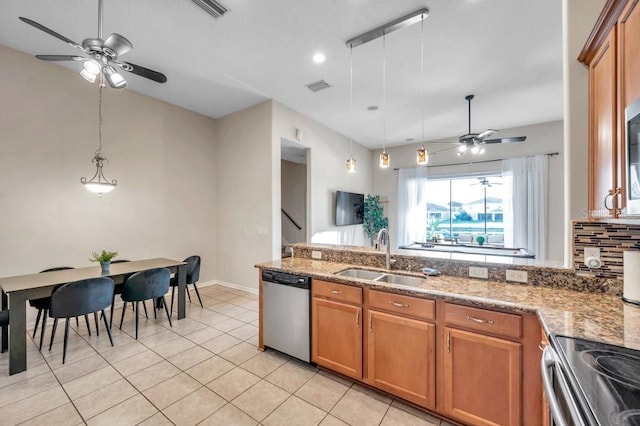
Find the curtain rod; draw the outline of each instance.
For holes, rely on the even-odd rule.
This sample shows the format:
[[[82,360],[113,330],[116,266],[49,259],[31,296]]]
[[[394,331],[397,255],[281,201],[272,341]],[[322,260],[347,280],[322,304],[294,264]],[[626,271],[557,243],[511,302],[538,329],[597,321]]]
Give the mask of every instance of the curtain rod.
[[[495,159],[493,160],[487,160],[471,162],[459,163],[452,163],[435,165],[431,166],[427,166],[427,168],[444,167],[451,166],[464,165],[468,165],[485,163],[496,162],[505,160],[507,159]],[[559,155],[559,152],[553,152],[549,153],[543,154],[551,157]],[[400,168],[394,168],[394,172],[400,170]]]

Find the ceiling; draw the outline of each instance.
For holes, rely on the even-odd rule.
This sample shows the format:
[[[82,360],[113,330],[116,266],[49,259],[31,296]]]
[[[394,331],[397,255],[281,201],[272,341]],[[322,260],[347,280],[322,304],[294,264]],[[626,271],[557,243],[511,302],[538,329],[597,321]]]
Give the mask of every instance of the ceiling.
[[[438,140],[467,133],[467,108],[464,96],[474,92],[472,131],[479,132],[488,128],[502,129],[562,119],[562,2],[555,0],[268,0],[219,0],[230,11],[223,17],[215,20],[189,0],[104,0],[104,36],[116,31],[129,39],[135,48],[121,59],[163,72],[169,81],[161,85],[127,73],[128,89],[216,118],[243,109],[267,99],[274,99],[371,148],[408,144],[407,139]],[[77,42],[97,35],[97,0],[2,0],[0,7],[0,44],[31,54],[77,54],[78,50],[18,20],[18,15],[30,18]],[[383,108],[382,38],[353,49],[353,106],[350,120],[348,39],[426,6],[431,13],[424,23],[424,86],[420,76],[421,23],[392,33],[386,37],[386,108]],[[314,94],[304,85],[324,78],[332,87]],[[320,50],[328,57],[323,65],[314,64],[311,57]],[[64,63],[79,72],[81,63]],[[372,104],[381,107],[376,111],[366,110]],[[88,84],[78,75],[78,84]],[[424,131],[421,125],[424,105]]]

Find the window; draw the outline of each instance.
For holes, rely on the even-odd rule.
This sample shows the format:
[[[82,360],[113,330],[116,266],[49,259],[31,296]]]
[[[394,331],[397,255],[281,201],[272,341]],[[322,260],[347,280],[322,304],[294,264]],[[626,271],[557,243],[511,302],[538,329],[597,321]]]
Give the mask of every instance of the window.
[[[424,182],[427,202],[427,220],[425,236],[426,241],[435,238],[457,241],[459,243],[475,243],[478,236],[483,236],[488,243],[499,245],[504,243],[504,217],[502,204],[504,199],[502,176],[498,175],[492,175],[483,177],[464,177],[434,180]]]

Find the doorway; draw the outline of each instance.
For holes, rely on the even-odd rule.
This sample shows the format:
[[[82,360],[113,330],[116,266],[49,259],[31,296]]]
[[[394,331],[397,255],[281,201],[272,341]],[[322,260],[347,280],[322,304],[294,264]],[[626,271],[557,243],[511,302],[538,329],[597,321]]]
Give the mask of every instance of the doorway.
[[[308,148],[304,147],[297,143],[281,139],[281,232],[281,247],[282,257],[291,257],[291,252],[287,247],[290,243],[306,242],[307,236],[307,160]]]

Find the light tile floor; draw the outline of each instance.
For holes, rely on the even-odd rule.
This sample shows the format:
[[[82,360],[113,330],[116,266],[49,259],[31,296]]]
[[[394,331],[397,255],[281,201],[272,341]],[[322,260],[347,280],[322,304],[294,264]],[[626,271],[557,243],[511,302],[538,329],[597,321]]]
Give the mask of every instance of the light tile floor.
[[[70,333],[66,364],[62,365],[62,347],[63,329],[59,328],[51,352],[46,346],[40,354],[34,341],[28,338],[28,371],[8,377],[8,354],[0,354],[0,425],[136,425],[329,425],[444,425],[448,424],[392,398],[273,351],[260,352],[257,348],[258,303],[256,295],[227,287],[215,285],[200,289],[205,309],[201,308],[194,293],[193,303],[187,305],[187,318],[169,325],[164,312],[158,311],[158,320],[140,319],[139,340],[135,340],[135,321],[131,311],[127,311],[122,331],[115,326],[121,311],[115,311],[112,348],[103,327],[100,336],[88,336],[86,327],[81,321],[79,329],[73,324]],[[50,325],[45,342],[49,341]]]

